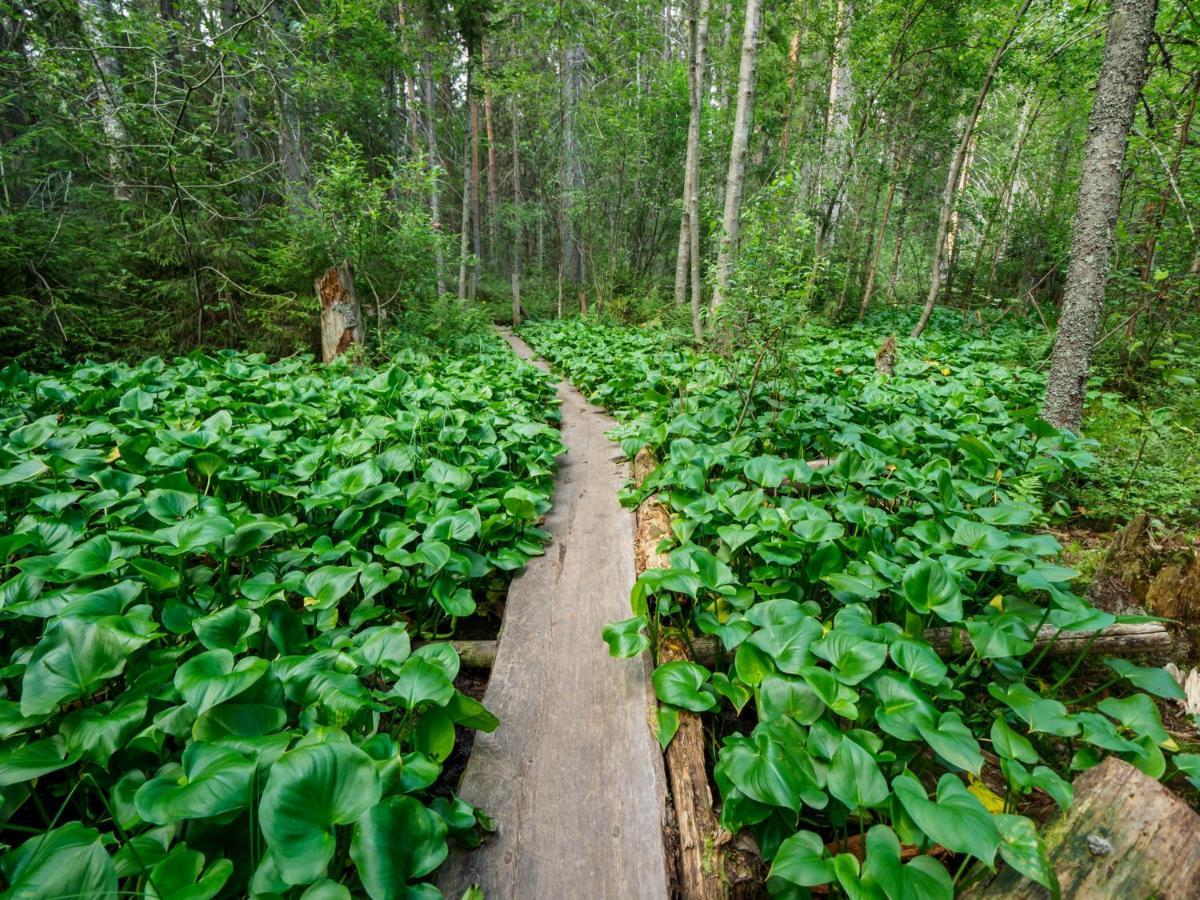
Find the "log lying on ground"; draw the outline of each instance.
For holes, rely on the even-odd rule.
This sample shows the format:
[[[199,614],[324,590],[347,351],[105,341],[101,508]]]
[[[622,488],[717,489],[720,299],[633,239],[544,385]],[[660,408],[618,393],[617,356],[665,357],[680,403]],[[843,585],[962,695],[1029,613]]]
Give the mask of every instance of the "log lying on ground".
[[[1043,647],[1059,634],[1046,654],[1051,657],[1071,656],[1080,652],[1094,638],[1089,652],[1107,655],[1126,655],[1150,653],[1168,654],[1173,647],[1173,639],[1167,628],[1158,622],[1130,625],[1115,625],[1098,631],[1060,632],[1052,626],[1043,626],[1035,639],[1035,650]],[[496,641],[455,641],[451,643],[459,653],[465,667],[490,668],[495,657]],[[696,662],[711,668],[719,660],[720,644],[714,637],[702,636],[693,641],[690,654]],[[941,628],[925,631],[925,637],[938,651],[949,652],[952,648],[952,629]],[[962,645],[965,650],[970,648],[964,636]]]
[[[1112,757],[1075,779],[1073,805],[1045,828],[1042,836],[1064,900],[1119,900],[1154,897],[1158,900],[1194,900],[1200,896],[1200,816],[1171,791],[1122,760]],[[1000,897],[1009,900],[1041,900],[1050,896],[1050,892],[1007,867],[990,881],[966,895],[977,900]]]
[[[355,288],[351,269],[348,262],[344,262],[327,270],[315,283],[315,289],[320,305],[320,317],[322,361],[327,363],[332,361],[347,350],[353,344],[361,344],[364,337],[362,312]]]
[[[702,721],[697,714],[681,709],[678,730],[664,752],[679,838],[678,893],[688,900],[722,900],[756,895],[763,881],[760,859],[731,840],[732,836],[721,829],[714,811],[706,764],[705,737]],[[635,559],[638,574],[652,568],[668,568],[670,560],[657,549],[660,542],[671,535],[670,515],[656,497],[652,496],[642,503],[636,512]],[[687,644],[677,638],[667,638],[657,647],[659,663],[690,660]],[[633,466],[635,482],[640,485],[656,465],[652,455],[644,448],[636,455]]]

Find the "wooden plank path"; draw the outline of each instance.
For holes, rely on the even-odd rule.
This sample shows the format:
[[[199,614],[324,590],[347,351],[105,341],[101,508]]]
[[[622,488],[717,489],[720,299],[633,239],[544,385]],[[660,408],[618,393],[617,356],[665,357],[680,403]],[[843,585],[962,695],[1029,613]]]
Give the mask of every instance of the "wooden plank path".
[[[547,526],[554,536],[544,555],[533,560],[510,587],[497,655],[483,701],[501,720],[493,735],[477,734],[459,794],[495,818],[499,830],[474,852],[453,852],[439,876],[439,888],[452,900],[473,884],[481,885],[488,900],[584,898],[591,900],[664,900],[668,895],[666,862],[662,836],[666,789],[661,755],[651,729],[654,701],[648,660],[611,659],[600,634],[605,624],[629,617],[628,599],[634,579],[632,513],[619,505],[618,492],[629,475],[618,446],[604,436],[615,423],[564,381],[558,385],[567,455],[561,460]],[[531,348],[510,333],[501,333],[520,356],[533,359]]]

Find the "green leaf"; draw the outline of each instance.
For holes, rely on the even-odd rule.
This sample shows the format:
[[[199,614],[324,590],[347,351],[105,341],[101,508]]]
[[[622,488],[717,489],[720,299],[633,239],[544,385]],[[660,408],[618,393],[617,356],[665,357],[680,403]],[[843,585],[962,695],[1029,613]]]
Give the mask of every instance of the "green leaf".
[[[414,656],[406,660],[400,668],[391,693],[399,698],[406,709],[414,709],[421,703],[430,702],[438,706],[444,706],[454,695],[454,686],[450,677],[439,667],[420,657]]]
[[[248,690],[268,671],[269,662],[253,656],[240,658],[235,664],[233,654],[227,650],[219,649],[202,653],[188,660],[175,672],[174,683],[187,704],[200,716],[209,709]]]
[[[1004,688],[993,682],[988,685],[989,692],[993,697],[1009,706],[1020,718],[1026,722],[1031,732],[1041,732],[1064,737],[1072,737],[1079,733],[1080,728],[1079,723],[1068,714],[1065,706],[1056,700],[1040,697],[1023,683],[1015,683]]]
[[[832,860],[826,858],[824,844],[820,836],[810,831],[801,830],[784,840],[777,851],[768,874],[768,879],[780,879],[802,887],[810,887],[829,883],[835,876]]]
[[[647,620],[643,615],[609,624],[604,627],[602,634],[604,641],[608,644],[610,655],[617,658],[629,658],[637,656],[649,647],[649,637],[643,632],[647,625]]]
[[[656,737],[664,752],[677,732],[680,724],[680,713],[678,708],[667,705],[659,705],[657,712],[657,728]]]
[[[911,774],[902,774],[893,780],[892,787],[901,804],[917,825],[930,839],[952,851],[971,854],[991,867],[1001,838],[991,815],[954,774],[945,774],[939,782],[936,801],[930,801],[919,781]]]
[[[149,641],[151,637],[134,635],[99,624],[72,618],[62,618],[50,623],[27,664],[22,681],[21,712],[24,716],[49,715],[62,703],[90,695],[106,680],[122,673],[130,653]]]
[[[196,740],[188,745],[182,754],[182,765],[168,764],[157,777],[150,779],[138,789],[133,800],[138,813],[144,821],[166,825],[184,819],[205,818],[239,810],[250,804],[250,782],[255,770],[255,762],[234,750]]]
[[[1033,822],[1023,816],[1004,814],[998,814],[993,817],[1001,838],[999,849],[1001,858],[1013,869],[1048,889],[1052,889],[1052,882],[1056,882],[1056,876],[1046,857]]]
[[[1121,699],[1109,697],[1097,704],[1097,709],[1114,719],[1138,736],[1150,738],[1154,744],[1161,746],[1169,744],[1171,739],[1162,724],[1158,710],[1153,701],[1145,694],[1137,694]]]
[[[233,863],[227,859],[217,859],[206,870],[204,866],[205,856],[198,851],[188,849],[185,845],[177,845],[162,859],[155,864],[151,870],[146,892],[146,900],[209,900],[217,895],[234,871]]]
[[[889,900],[951,900],[954,896],[954,884],[949,874],[939,861],[929,856],[917,856],[906,864],[902,863],[900,843],[894,832],[885,825],[875,825],[866,835],[866,857],[863,867],[863,880],[866,885],[878,885]]]
[[[305,745],[284,754],[272,767],[259,808],[262,832],[282,879],[289,884],[309,884],[323,877],[334,854],[336,826],[352,824],[379,801],[381,787],[374,763],[365,752],[346,741],[327,741],[323,743]]]
[[[74,763],[79,758],[78,754],[69,755],[64,739],[59,734],[48,738],[19,746],[0,747],[0,787],[20,784],[61,769]]]
[[[923,739],[939,757],[953,766],[970,772],[978,776],[983,764],[983,758],[978,743],[957,712],[947,712],[942,714],[936,726],[923,722],[918,722],[917,727]]]
[[[332,566],[325,566],[308,573],[305,579],[305,590],[314,602],[305,604],[317,609],[328,609],[334,607],[354,586],[359,576],[359,569],[354,567]]]
[[[839,681],[852,685],[857,684],[878,670],[885,662],[888,650],[887,645],[866,640],[859,636],[834,628],[821,639],[812,645],[812,652],[831,663],[837,670],[835,674]]]
[[[1186,695],[1180,685],[1171,674],[1161,667],[1140,667],[1124,659],[1105,658],[1104,664],[1135,687],[1160,697],[1178,700],[1185,699]]]
[[[706,712],[717,705],[717,699],[713,694],[703,689],[707,683],[711,673],[705,668],[689,661],[677,660],[658,666],[653,674],[653,682],[656,693],[660,701],[694,712]]]
[[[948,623],[962,620],[962,600],[957,583],[949,571],[934,559],[924,559],[906,568],[902,581],[903,594],[910,607],[919,614],[924,615],[932,611]]]
[[[447,856],[447,825],[443,818],[425,807],[413,797],[401,796],[390,798],[372,807],[360,818],[355,827],[350,853],[368,895],[374,900],[391,900],[408,896],[406,883],[425,876],[434,871]]]
[[[112,860],[105,848],[100,833],[77,822],[71,822],[63,826],[29,838],[20,847],[5,854],[0,860],[0,870],[7,884],[6,896],[26,900],[54,900],[64,898],[81,898],[113,900],[118,896],[118,881]]]
[[[828,770],[827,788],[830,794],[852,810],[861,810],[881,804],[890,796],[887,784],[873,756],[855,741],[848,737],[843,737],[841,745],[835,754]]]
[[[1039,761],[1039,756],[1030,741],[1012,729],[1005,720],[1003,716],[998,714],[995,718],[991,727],[990,736],[994,751],[1002,757],[1028,764],[1033,764]]]
[[[177,490],[165,489],[156,489],[147,493],[145,500],[147,512],[156,519],[167,524],[172,524],[186,517],[189,512],[197,506],[198,498],[194,493],[185,493]]]
[[[941,684],[947,673],[947,668],[934,648],[926,642],[908,638],[903,638],[892,642],[889,646],[889,651],[895,664],[913,680],[929,685],[935,686]]]
[[[747,796],[759,802],[799,812],[806,806],[815,809],[823,809],[828,799],[818,786],[812,764],[798,742],[779,740],[786,732],[772,733],[772,723],[758,726],[749,738],[735,736],[728,739],[720,752],[718,767],[726,778]]]

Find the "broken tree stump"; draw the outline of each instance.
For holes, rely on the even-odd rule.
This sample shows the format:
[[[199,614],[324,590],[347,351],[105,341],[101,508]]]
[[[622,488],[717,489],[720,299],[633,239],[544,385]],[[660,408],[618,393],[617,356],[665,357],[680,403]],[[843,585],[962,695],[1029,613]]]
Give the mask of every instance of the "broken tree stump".
[[[890,377],[893,373],[897,356],[897,343],[894,335],[889,335],[881,345],[875,357],[875,369],[878,374]]]
[[[1196,900],[1200,895],[1200,816],[1166,787],[1114,756],[1074,780],[1074,801],[1069,810],[1052,821],[1042,833],[1048,857],[1056,872],[1063,900]],[[1042,900],[1051,896],[1050,892],[1009,868],[1004,868],[989,882],[968,895],[976,900],[999,897],[1008,900]]]
[[[331,362],[346,351],[353,344],[362,344],[364,335],[361,307],[355,289],[352,271],[349,262],[344,262],[329,269],[315,281],[315,288],[320,306],[321,345],[322,362]]]

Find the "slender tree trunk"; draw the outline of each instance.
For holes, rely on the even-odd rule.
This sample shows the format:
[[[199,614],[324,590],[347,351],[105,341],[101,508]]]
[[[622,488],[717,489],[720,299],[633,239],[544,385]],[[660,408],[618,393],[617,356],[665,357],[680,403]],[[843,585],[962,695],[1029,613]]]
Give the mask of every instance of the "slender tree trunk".
[[[718,253],[716,272],[716,283],[711,304],[714,312],[721,306],[729,286],[733,256],[740,233],[740,211],[745,172],[745,162],[754,97],[756,55],[761,21],[761,0],[747,0],[739,73],[737,102],[726,183],[723,224]]]
[[[886,297],[886,301],[890,306],[894,301],[899,265],[903,248],[909,209],[909,189],[907,185],[903,188],[902,195],[900,216],[897,222],[896,234],[890,267]]]
[[[436,288],[439,297],[446,293],[445,266],[442,239],[442,224],[440,210],[440,190],[441,168],[435,129],[435,97],[431,55],[427,50],[423,55],[422,63],[423,109],[426,153],[426,162],[429,173],[429,202],[432,228],[435,235],[435,266]],[[423,28],[427,47],[432,39],[427,24]]]
[[[1138,99],[1145,79],[1148,48],[1154,32],[1158,0],[1112,0],[1105,50],[1089,124],[1077,208],[1072,230],[1072,247],[1057,335],[1047,382],[1043,417],[1054,426],[1079,432],[1092,354],[1103,311],[1105,288],[1111,262],[1114,231],[1120,204],[1123,162]]]
[[[292,61],[294,42],[284,6],[276,4],[273,8],[276,30],[284,49],[283,60],[276,83],[276,100],[280,121],[280,161],[284,178],[284,191],[290,208],[294,214],[308,204],[307,167],[305,163],[299,113],[288,89],[294,81]]]
[[[126,181],[124,145],[128,142],[127,130],[120,114],[123,100],[121,85],[122,73],[119,60],[107,46],[109,42],[104,33],[103,24],[109,14],[108,4],[103,0],[79,0],[79,13],[84,32],[98,76],[96,103],[102,128],[108,143],[109,167],[113,198],[124,203],[132,199],[132,194]]]
[[[799,52],[801,41],[801,26],[798,21],[789,43],[788,62],[788,82],[787,101],[784,113],[784,119],[780,141],[780,164],[786,166],[789,153],[790,138],[796,95],[796,89],[799,71]]]
[[[944,286],[947,295],[952,294],[953,280],[957,267],[960,244],[958,240],[960,224],[959,199],[963,197],[967,189],[977,146],[977,132],[972,138],[962,165],[958,182],[955,188],[955,201],[952,211],[950,225],[946,238],[946,255],[949,261]]]
[[[973,294],[982,258],[985,252],[992,229],[998,220],[1000,224],[1000,229],[993,255],[989,278],[989,290],[991,286],[991,279],[1007,238],[1007,233],[1015,203],[1015,184],[1019,175],[1021,159],[1033,121],[1037,118],[1040,106],[1037,111],[1031,111],[1031,106],[1027,97],[1021,111],[1012,159],[1005,177],[997,214],[989,217],[982,235],[968,281],[966,292],[969,297]]]
[[[522,218],[522,195],[519,144],[519,100],[515,94],[512,99],[512,120],[511,124],[513,193],[514,209],[514,237],[511,256],[511,275],[513,326],[521,325],[521,274],[523,233]]]
[[[877,232],[873,241],[872,251],[858,316],[860,321],[864,318],[868,309],[873,292],[883,242],[896,189],[896,178],[894,169],[893,178],[889,180],[889,184],[880,219]]]
[[[822,231],[831,235],[836,231],[844,198],[846,179],[840,176],[846,150],[846,139],[849,128],[852,97],[851,73],[849,63],[849,44],[853,6],[849,0],[838,0],[836,19],[836,32],[833,56],[831,60],[829,96],[826,127],[828,138],[827,150],[831,159],[833,170],[840,173],[830,201],[828,223]]]
[[[562,218],[562,276],[569,283],[577,288],[581,286],[582,274],[582,263],[581,252],[575,230],[574,205],[583,186],[583,175],[581,153],[578,141],[576,122],[578,105],[582,87],[582,72],[584,60],[584,46],[577,42],[566,50],[564,57],[563,177]]]
[[[250,135],[250,104],[242,83],[242,69],[240,59],[233,57],[226,64],[227,68],[233,68],[232,86],[228,88],[232,96],[232,127],[234,146],[237,160],[244,165],[248,165],[255,155]],[[223,0],[221,10],[222,28],[227,31],[235,27],[239,14],[239,5],[237,0]],[[243,188],[238,191],[238,202],[243,214],[250,215],[257,205],[254,194],[247,188]]]
[[[928,323],[945,282],[948,271],[949,255],[947,241],[958,200],[957,190],[975,132],[977,121],[990,91],[1000,64],[1011,45],[1021,22],[1033,0],[1022,0],[1022,4],[1005,38],[997,49],[991,61],[975,103],[963,129],[962,135],[948,171],[942,197],[942,204],[937,237],[935,243],[930,288],[923,310],[912,332],[912,338],[920,337]]]
[[[472,234],[472,249],[474,259],[471,266],[471,276],[468,288],[468,297],[472,300],[476,298],[481,265],[483,261],[480,180],[479,110],[473,76],[468,78],[470,153],[469,178]]]
[[[483,53],[484,81],[483,79],[485,133],[487,144],[487,182],[488,204],[486,257],[492,266],[496,267],[496,248],[497,222],[499,206],[499,186],[497,170],[496,149],[493,128],[493,101],[492,90],[490,86],[488,41],[484,40],[482,47]]]
[[[471,193],[470,189],[471,173],[471,130],[469,120],[464,133],[462,200],[461,216],[459,266],[457,296],[460,302],[466,300],[471,289],[470,241],[471,225]]]
[[[702,336],[701,310],[703,299],[702,259],[700,249],[700,221],[699,202],[701,170],[700,165],[700,133],[705,91],[706,54],[708,36],[709,0],[698,0],[693,23],[694,46],[690,77],[691,109],[688,138],[689,150],[687,188],[687,211],[691,276],[691,310],[693,334],[698,341]]]

